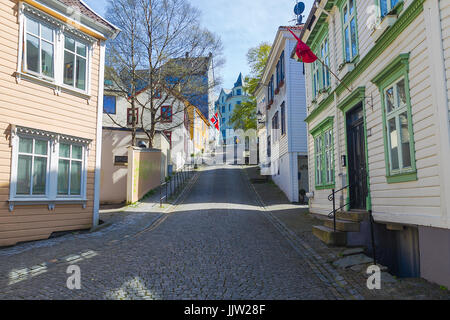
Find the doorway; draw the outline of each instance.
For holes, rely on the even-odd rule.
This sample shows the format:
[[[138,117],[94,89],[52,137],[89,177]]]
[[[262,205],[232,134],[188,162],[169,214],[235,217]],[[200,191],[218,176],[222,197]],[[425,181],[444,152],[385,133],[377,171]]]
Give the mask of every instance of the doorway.
[[[359,103],[356,107],[348,112],[346,116],[347,130],[348,174],[350,203],[350,209],[367,210],[367,198],[368,194],[367,177],[366,149],[364,127],[364,115],[362,103]]]

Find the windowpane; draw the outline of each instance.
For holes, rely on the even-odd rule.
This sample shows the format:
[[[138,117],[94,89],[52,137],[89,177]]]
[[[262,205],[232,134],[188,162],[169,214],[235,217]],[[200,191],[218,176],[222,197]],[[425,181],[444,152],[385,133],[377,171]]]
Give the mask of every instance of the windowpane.
[[[19,155],[18,160],[17,183],[17,189],[16,193],[19,195],[25,195],[30,194],[31,175],[32,163],[32,157],[30,156]]]
[[[53,29],[50,28],[42,24],[41,25],[41,38],[42,38],[48,41],[53,43]]]
[[[42,140],[35,140],[35,152],[33,153],[40,155],[47,155],[48,153],[48,141]]]
[[[72,159],[77,159],[81,160],[82,158],[82,147],[80,146],[73,145],[72,148]]]
[[[411,167],[411,162],[410,141],[410,136],[408,128],[409,128],[407,116],[407,112],[405,112],[399,115],[400,120],[401,132],[400,130],[401,136],[402,158],[402,162],[403,168]]]
[[[65,39],[65,49],[67,49],[73,52],[75,52],[75,40],[72,39],[66,36]]]
[[[60,144],[59,149],[59,156],[65,158],[69,158],[70,156],[70,145],[66,144]]]
[[[347,6],[344,6],[343,12],[344,12],[343,16],[344,18],[344,22],[345,24],[348,20],[348,11]]]
[[[76,78],[76,86],[78,89],[85,90],[86,86],[86,60],[83,58],[77,56],[76,69],[77,69]]]
[[[381,17],[383,17],[388,13],[387,2],[389,0],[380,0],[380,11]]]
[[[356,30],[356,20],[357,19],[353,18],[350,23],[351,31],[351,43],[352,53],[352,57],[355,57],[357,54],[357,47]]]
[[[81,162],[76,161],[72,161],[71,174],[70,194],[73,195],[80,195],[81,193],[81,166],[82,168]]]
[[[393,118],[388,121],[388,131],[390,139],[390,147],[391,161],[391,165],[393,170],[399,169],[399,162],[398,145],[398,141],[397,128],[395,118]]]
[[[27,55],[26,59],[27,63],[27,69],[31,71],[33,71],[39,73],[39,39],[36,37],[27,34]]]
[[[39,23],[36,22],[36,21],[29,19],[27,19],[26,22],[27,27],[25,28],[28,30],[26,31],[38,36],[39,36]]]
[[[68,194],[69,190],[69,175],[70,161],[68,160],[59,160],[58,173],[58,184],[57,191],[58,189],[58,194]]]
[[[391,11],[393,9],[398,2],[398,0],[390,0],[391,2]]]
[[[386,103],[387,113],[389,113],[395,109],[394,100],[394,89],[395,88],[391,87],[386,90]]]
[[[76,45],[76,53],[81,56],[86,57],[87,49],[86,45],[85,45],[81,43],[77,42]]]
[[[113,96],[104,95],[104,100],[103,109],[105,113],[114,114],[116,114],[116,98],[117,97]]]
[[[74,54],[70,53],[66,51],[64,54],[64,83],[68,85],[73,86],[74,84],[74,70],[75,58]]]
[[[345,30],[345,46],[346,62],[349,62],[350,60],[350,40],[349,27],[346,27]]]
[[[349,14],[352,15],[354,11],[354,7],[353,0],[349,0]]]
[[[41,45],[42,43],[41,60],[41,66],[42,74],[49,77],[53,77],[54,76],[53,63],[54,54],[53,49],[53,45],[42,40]]]
[[[397,86],[398,100],[401,105],[406,105],[406,99],[405,82],[403,78],[400,82],[398,82]]]
[[[47,163],[47,158],[41,157],[35,157],[34,160],[33,184],[33,192],[31,192],[35,195],[41,195],[45,194],[46,183]]]
[[[32,153],[33,145],[33,139],[25,138],[20,137],[19,144],[19,152],[22,153],[27,153],[31,154]]]

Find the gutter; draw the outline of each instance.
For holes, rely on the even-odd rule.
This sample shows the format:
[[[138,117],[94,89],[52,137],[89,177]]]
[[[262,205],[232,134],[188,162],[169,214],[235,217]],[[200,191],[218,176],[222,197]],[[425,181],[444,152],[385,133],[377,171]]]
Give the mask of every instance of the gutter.
[[[99,223],[99,214],[100,192],[101,167],[102,135],[103,113],[103,103],[104,81],[105,59],[105,53],[106,49],[105,42],[101,40],[100,45],[100,62],[98,86],[97,111],[97,121],[96,144],[96,155],[94,181],[94,199],[93,220],[92,224],[95,228]]]

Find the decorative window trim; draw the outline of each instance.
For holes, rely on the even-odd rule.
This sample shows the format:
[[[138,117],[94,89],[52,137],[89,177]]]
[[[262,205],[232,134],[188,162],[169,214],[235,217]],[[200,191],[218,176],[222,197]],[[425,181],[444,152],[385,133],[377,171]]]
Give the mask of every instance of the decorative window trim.
[[[381,105],[383,121],[383,134],[385,154],[386,178],[388,183],[397,183],[417,180],[417,171],[415,155],[414,131],[413,129],[410,90],[409,81],[409,59],[410,53],[405,54],[401,54],[385,67],[371,82],[378,86],[381,99]],[[385,89],[401,80],[403,78],[405,82],[406,106],[409,136],[410,147],[411,167],[405,169],[391,170],[389,146],[389,140],[387,134],[387,117],[385,97]]]
[[[9,203],[9,210],[13,211],[15,205],[26,205],[47,204],[50,211],[53,210],[56,204],[82,204],[83,208],[86,208],[87,201],[86,197],[87,189],[87,168],[89,152],[89,146],[93,140],[77,137],[26,127],[11,125],[10,141],[12,149],[12,156],[11,173]],[[31,195],[16,195],[17,185],[17,179],[19,140],[20,137],[48,140],[49,144],[47,170],[46,191],[44,195],[35,196]],[[82,146],[83,151],[81,185],[81,194],[74,196],[62,196],[57,194],[57,186],[59,155],[59,144],[62,142],[79,145]]]
[[[310,133],[313,137],[314,141],[314,165],[315,185],[315,189],[318,190],[331,189],[335,187],[335,172],[334,137],[334,132],[333,128],[334,124],[334,117],[328,117],[325,119],[310,131]],[[331,130],[331,162],[332,174],[331,173],[332,180],[328,182],[326,178],[327,174],[325,140],[325,136]],[[318,180],[317,172],[316,168],[317,164],[316,141],[320,136],[322,143],[320,157],[322,181],[320,183]]]
[[[339,3],[339,7],[341,19],[341,31],[342,37],[343,59],[343,64],[354,64],[357,59],[358,59],[359,55],[359,39],[358,30],[357,7],[357,1],[355,0],[353,4],[354,8],[354,12],[351,16],[349,13],[349,21],[346,23],[344,23],[344,17],[343,10],[345,6],[349,7],[349,0],[343,0]],[[355,55],[353,55],[351,41],[352,40],[351,33],[351,27],[350,22],[353,17],[355,20],[355,33],[356,49],[357,51]],[[346,53],[345,30],[346,25],[349,27],[349,36],[350,46],[349,50],[350,54],[350,60],[347,61]]]
[[[93,49],[94,43],[98,40],[81,32],[69,25],[60,21],[41,11],[23,2],[19,9],[19,51],[17,69],[15,75],[17,83],[20,83],[22,79],[52,88],[57,96],[63,92],[78,96],[87,100],[91,100],[91,80]],[[53,78],[43,77],[25,69],[26,49],[26,19],[35,20],[44,24],[51,25],[54,29],[54,74]],[[64,40],[65,34],[74,37],[87,46],[86,63],[86,90],[81,90],[64,84],[63,79],[64,47]]]

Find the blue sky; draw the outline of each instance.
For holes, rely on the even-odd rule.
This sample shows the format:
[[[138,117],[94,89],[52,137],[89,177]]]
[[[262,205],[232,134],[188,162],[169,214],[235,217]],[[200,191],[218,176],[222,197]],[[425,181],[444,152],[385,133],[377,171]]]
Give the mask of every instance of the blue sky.
[[[224,56],[226,60],[225,66],[219,71],[224,81],[222,85],[226,88],[231,88],[236,80],[240,71],[245,76],[250,71],[247,65],[246,54],[248,49],[255,46],[264,41],[272,43],[277,32],[278,26],[285,25],[293,25],[295,17],[293,10],[295,4],[298,0],[190,0],[191,4],[202,10],[202,25],[221,37],[224,48]],[[104,15],[108,0],[84,0],[89,6],[101,15]],[[305,0],[306,8],[303,21],[305,21],[312,5],[313,0]]]

